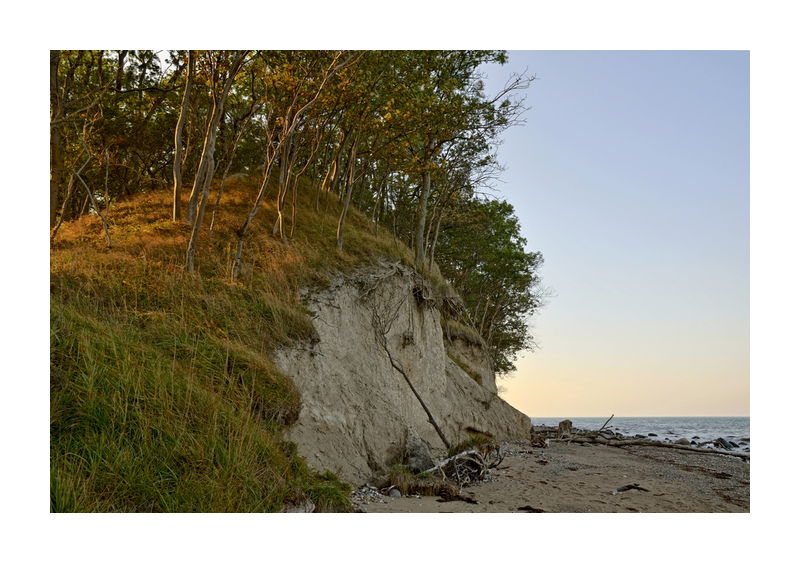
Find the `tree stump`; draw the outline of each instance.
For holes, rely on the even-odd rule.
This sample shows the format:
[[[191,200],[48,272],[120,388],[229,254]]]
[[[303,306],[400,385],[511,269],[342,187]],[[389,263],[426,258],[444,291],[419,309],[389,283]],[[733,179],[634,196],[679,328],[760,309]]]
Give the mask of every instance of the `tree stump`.
[[[573,432],[572,422],[569,420],[564,420],[559,423],[558,428],[557,434],[559,439],[565,438],[569,438],[572,436]]]

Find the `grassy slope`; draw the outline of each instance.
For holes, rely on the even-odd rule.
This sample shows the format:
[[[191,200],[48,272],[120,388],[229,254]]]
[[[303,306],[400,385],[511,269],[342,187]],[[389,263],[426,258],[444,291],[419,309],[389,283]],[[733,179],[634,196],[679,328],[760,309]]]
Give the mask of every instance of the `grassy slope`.
[[[351,268],[385,255],[410,262],[410,252],[381,230],[375,235],[367,219],[355,210],[350,213],[344,253],[334,250],[338,205],[333,198],[322,197],[322,213],[312,213],[313,201],[303,201],[292,241],[283,243],[268,235],[277,214],[271,204],[264,204],[245,249],[245,268],[240,284],[227,281],[235,229],[255,195],[255,181],[240,179],[227,184],[213,233],[204,235],[197,253],[198,275],[189,275],[182,267],[189,227],[170,222],[170,193],[151,193],[115,205],[107,212],[115,247],[106,249],[98,217],[87,216],[63,226],[51,255],[51,511],[273,511],[310,497],[323,510],[347,510],[346,488],[333,475],[315,475],[297,455],[294,444],[281,440],[281,429],[297,418],[301,400],[291,381],[276,369],[269,353],[282,343],[309,337],[314,329],[298,298],[299,287],[325,284],[328,272]]]

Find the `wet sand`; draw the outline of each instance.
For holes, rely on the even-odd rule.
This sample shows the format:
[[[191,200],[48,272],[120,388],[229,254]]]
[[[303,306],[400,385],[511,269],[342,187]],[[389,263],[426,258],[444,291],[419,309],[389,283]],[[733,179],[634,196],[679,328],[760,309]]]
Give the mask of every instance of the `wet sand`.
[[[546,448],[534,448],[524,443],[503,444],[505,458],[498,468],[492,470],[488,481],[465,487],[461,494],[474,500],[477,504],[461,501],[441,502],[438,497],[387,497],[356,503],[354,507],[358,512],[377,513],[476,512],[556,512],[567,513],[610,512],[750,512],[749,462],[723,455],[697,453],[649,446],[613,447],[602,445],[583,445],[555,442]],[[647,491],[632,489],[615,493],[615,489],[635,484]]]

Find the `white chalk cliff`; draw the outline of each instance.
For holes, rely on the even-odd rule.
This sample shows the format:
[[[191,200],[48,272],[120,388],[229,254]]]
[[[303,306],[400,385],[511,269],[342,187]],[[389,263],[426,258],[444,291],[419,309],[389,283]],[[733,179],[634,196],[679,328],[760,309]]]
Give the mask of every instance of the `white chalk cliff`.
[[[277,366],[294,380],[302,396],[302,408],[297,422],[286,432],[286,438],[298,444],[299,453],[317,470],[332,470],[354,486],[363,483],[395,463],[402,462],[411,448],[427,447],[434,457],[445,456],[445,444],[413,391],[412,386],[451,445],[479,433],[488,434],[499,440],[527,439],[530,427],[529,418],[495,395],[494,376],[473,346],[448,346],[462,365],[472,360],[469,371],[482,375],[478,384],[448,356],[437,308],[425,280],[413,271],[398,264],[386,263],[334,278],[327,289],[303,295],[317,332],[313,339],[276,352]]]

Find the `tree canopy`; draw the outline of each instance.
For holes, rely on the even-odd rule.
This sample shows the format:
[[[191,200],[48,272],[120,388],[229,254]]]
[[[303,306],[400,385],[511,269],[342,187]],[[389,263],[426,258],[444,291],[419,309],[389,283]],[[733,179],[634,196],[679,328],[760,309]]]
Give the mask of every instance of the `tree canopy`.
[[[521,121],[524,100],[520,94],[532,81],[532,77],[512,75],[500,92],[486,93],[481,65],[507,62],[504,51],[223,51],[81,50],[50,52],[51,239],[56,239],[61,222],[92,213],[102,220],[109,245],[113,244],[113,232],[103,216],[114,202],[146,190],[172,190],[173,207],[165,211],[177,222],[188,222],[190,232],[185,265],[190,272],[202,258],[195,250],[202,229],[214,229],[214,211],[230,174],[241,173],[259,176],[258,189],[251,194],[251,207],[236,231],[229,234],[234,251],[230,279],[238,280],[250,226],[255,221],[269,221],[275,237],[290,243],[297,220],[298,190],[335,194],[339,203],[339,227],[331,246],[341,248],[349,243],[344,235],[350,209],[355,206],[414,250],[417,269],[428,272],[438,269],[465,301],[460,321],[473,327],[487,343],[497,372],[511,371],[516,353],[533,345],[526,319],[542,304],[539,271],[543,256],[527,251],[511,204],[492,197],[492,181],[500,170],[496,155],[501,132]],[[276,214],[258,213],[266,199],[274,202]]]

